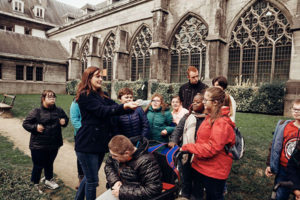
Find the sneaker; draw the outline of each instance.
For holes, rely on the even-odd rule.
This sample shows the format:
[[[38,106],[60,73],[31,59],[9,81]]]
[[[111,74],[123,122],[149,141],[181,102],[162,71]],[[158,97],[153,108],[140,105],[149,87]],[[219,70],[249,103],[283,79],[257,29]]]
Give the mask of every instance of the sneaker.
[[[34,184],[34,188],[37,192],[38,191],[39,194],[43,194],[43,192],[40,187],[39,184]]]
[[[45,176],[41,178],[40,183],[41,183],[45,182],[46,178],[45,180]]]
[[[58,188],[59,186],[55,181],[54,183],[53,179],[49,180],[45,180],[45,184],[47,188],[48,186],[48,188],[53,190]]]

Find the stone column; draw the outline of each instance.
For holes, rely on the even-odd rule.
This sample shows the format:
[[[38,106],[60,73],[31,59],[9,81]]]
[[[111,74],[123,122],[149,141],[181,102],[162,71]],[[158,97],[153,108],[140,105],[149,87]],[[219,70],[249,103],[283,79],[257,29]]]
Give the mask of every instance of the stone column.
[[[207,46],[207,53],[205,78],[204,82],[211,84],[211,79],[212,79],[217,76],[221,75],[225,75],[223,67],[224,65],[222,57],[225,52],[226,48],[225,32],[226,6],[226,1],[220,0],[214,0],[210,5],[210,13],[215,13],[209,16],[213,19],[209,20],[213,23],[209,24],[209,34],[206,39],[208,43]]]
[[[298,98],[300,98],[300,66],[299,68],[300,59],[299,54],[300,56],[300,0],[298,0],[297,5],[297,10],[296,14],[293,19],[293,27],[292,25],[291,29],[293,32],[292,44],[291,59],[290,70],[289,79],[286,84],[286,90],[284,106],[284,115],[287,116],[291,116],[290,109],[292,105],[292,101]]]
[[[90,53],[91,54],[87,55],[88,66],[86,67],[93,66],[100,67],[101,59],[102,58],[98,55],[99,49],[99,44],[100,40],[99,38],[95,36],[91,36],[90,39],[90,44],[89,49],[90,47],[89,51]]]
[[[81,64],[78,53],[79,51],[79,46],[78,42],[74,39],[71,39],[70,42],[70,55],[69,59],[68,74],[68,80],[80,79],[81,77]]]
[[[152,40],[152,44],[150,47],[151,51],[150,64],[150,79],[148,85],[148,99],[151,95],[151,83],[159,81],[160,82],[169,82],[170,76],[169,77],[170,72],[167,64],[168,62],[168,48],[166,44],[166,30],[167,22],[168,8],[168,4],[169,0],[154,0],[154,9],[152,10],[153,14]]]
[[[115,47],[115,53],[113,59],[113,65],[112,73],[113,71],[111,97],[112,98],[116,99],[117,97],[117,92],[119,91],[115,91],[114,87],[116,83],[120,80],[122,81],[127,80],[129,80],[129,74],[130,76],[129,69],[129,52],[127,51],[128,41],[128,32],[119,27],[118,27],[116,32]]]

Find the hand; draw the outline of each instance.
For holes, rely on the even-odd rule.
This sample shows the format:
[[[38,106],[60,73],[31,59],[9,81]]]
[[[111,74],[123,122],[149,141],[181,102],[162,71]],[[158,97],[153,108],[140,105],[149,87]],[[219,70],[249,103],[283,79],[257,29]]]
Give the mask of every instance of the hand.
[[[273,174],[271,171],[271,169],[269,165],[265,170],[265,174],[267,177],[271,177]]]
[[[112,191],[112,195],[116,197],[117,198],[119,198],[119,193],[120,187],[116,188],[118,189],[113,189]]]
[[[62,117],[59,121],[61,126],[65,125],[65,119],[63,118]]]
[[[126,109],[130,109],[134,110],[139,106],[138,103],[134,102],[127,102],[129,103],[125,103],[124,106],[125,111]]]
[[[293,191],[295,195],[295,200],[300,200],[300,190],[295,190]]]
[[[37,127],[37,132],[42,133],[44,130],[44,126],[40,124],[38,124]]]
[[[173,148],[176,144],[177,146],[177,144],[173,142],[169,142],[168,145],[168,147]]]
[[[121,187],[122,183],[121,181],[117,181],[112,188],[113,190],[117,189]]]
[[[167,130],[163,130],[162,132],[161,130],[161,135],[164,136],[168,135],[167,134]]]

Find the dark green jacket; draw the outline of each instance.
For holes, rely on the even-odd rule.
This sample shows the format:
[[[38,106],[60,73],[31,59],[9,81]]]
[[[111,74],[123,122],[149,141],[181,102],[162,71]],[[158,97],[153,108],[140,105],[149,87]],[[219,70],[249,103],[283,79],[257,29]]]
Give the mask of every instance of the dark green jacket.
[[[162,109],[160,108],[156,110],[153,110],[152,106],[150,106],[147,113],[147,117],[149,122],[149,127],[150,131],[149,136],[150,140],[154,140],[164,142],[168,142],[169,140],[168,138],[170,134],[174,131],[175,127],[174,125],[173,127],[173,120],[171,112],[168,109],[164,111],[160,110]],[[166,129],[168,134],[167,136],[163,136],[161,135],[161,131],[163,130]]]

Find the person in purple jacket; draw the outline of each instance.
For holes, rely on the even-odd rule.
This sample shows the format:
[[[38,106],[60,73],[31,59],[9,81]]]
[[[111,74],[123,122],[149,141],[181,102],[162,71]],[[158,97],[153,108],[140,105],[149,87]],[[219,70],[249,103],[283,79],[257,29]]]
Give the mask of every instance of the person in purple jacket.
[[[129,138],[132,137],[141,135],[145,137],[148,137],[149,127],[149,123],[147,118],[142,108],[140,107],[139,107],[135,110],[130,110],[126,111],[126,114],[118,116],[116,116],[114,121],[115,125],[114,135],[118,135],[119,134],[124,135]],[[128,88],[123,88],[119,90],[118,95],[118,100],[123,104],[128,103],[133,101],[133,93],[132,89]]]
[[[85,196],[87,200],[96,200],[96,189],[99,181],[98,176],[98,172],[102,163],[105,153],[108,152],[108,143],[112,136],[112,128],[111,120],[112,116],[124,114],[125,111],[129,109],[135,109],[139,106],[136,102],[131,102],[119,105],[109,98],[106,93],[104,93],[101,87],[102,83],[102,73],[100,68],[91,66],[87,68],[83,73],[81,82],[79,83],[76,95],[76,100],[79,106],[82,118],[81,121],[82,125],[78,131],[75,138],[75,149],[77,157],[82,167],[84,173],[84,177],[77,191],[75,199],[78,200],[84,200]]]

